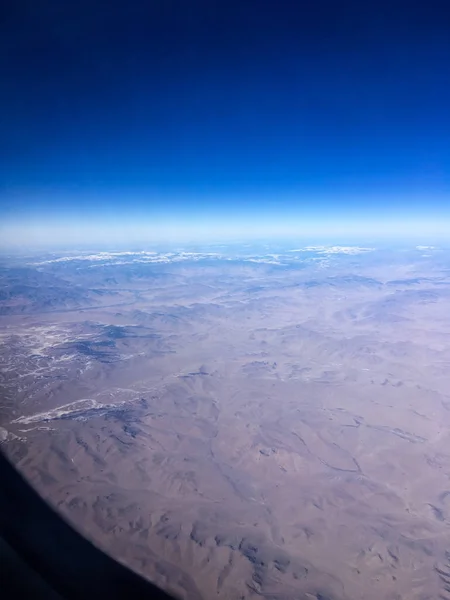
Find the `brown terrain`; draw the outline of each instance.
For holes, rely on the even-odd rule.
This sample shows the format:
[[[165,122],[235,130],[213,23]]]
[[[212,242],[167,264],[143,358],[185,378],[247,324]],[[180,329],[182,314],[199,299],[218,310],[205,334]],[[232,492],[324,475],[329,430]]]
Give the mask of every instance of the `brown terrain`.
[[[198,599],[373,600],[450,600],[450,252],[426,247],[392,250],[318,247],[305,250],[221,250],[163,253],[128,253],[3,257],[0,269],[0,319],[1,447],[39,492],[83,533],[103,549],[180,598]]]

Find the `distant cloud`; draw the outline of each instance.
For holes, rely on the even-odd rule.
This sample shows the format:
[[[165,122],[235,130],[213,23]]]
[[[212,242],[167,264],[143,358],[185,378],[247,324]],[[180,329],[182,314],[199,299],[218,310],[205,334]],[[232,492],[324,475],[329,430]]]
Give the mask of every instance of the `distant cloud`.
[[[290,252],[312,252],[322,254],[349,254],[354,255],[374,251],[374,248],[367,248],[355,246],[305,246],[307,247],[290,250]]]

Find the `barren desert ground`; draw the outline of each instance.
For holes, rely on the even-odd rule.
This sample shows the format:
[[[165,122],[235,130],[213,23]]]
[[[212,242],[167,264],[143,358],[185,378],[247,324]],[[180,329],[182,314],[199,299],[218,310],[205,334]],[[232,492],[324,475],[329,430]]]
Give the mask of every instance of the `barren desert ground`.
[[[180,598],[193,600],[257,598],[295,600],[450,600],[450,250],[425,247],[292,246],[220,247],[177,250],[90,252],[1,257],[0,272],[0,432],[1,448],[41,493],[84,534],[103,549]]]

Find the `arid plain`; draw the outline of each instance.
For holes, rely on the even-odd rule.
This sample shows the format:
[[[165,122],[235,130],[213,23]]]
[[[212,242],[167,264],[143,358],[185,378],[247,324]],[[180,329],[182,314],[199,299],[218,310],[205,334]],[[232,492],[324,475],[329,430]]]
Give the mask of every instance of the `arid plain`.
[[[0,268],[1,448],[42,494],[83,533],[103,549],[180,598],[198,599],[373,600],[450,600],[450,251],[434,247],[374,248],[293,245],[284,247],[218,247],[187,250],[64,254],[2,257]]]

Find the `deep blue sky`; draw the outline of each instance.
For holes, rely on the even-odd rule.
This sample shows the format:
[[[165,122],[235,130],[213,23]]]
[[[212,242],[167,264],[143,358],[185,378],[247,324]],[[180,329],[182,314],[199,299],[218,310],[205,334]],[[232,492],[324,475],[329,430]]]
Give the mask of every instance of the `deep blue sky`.
[[[112,221],[131,215],[144,219],[230,218],[234,213],[241,219],[260,214],[320,220],[326,210],[329,214],[370,219],[374,214],[439,218],[450,216],[450,7],[446,1],[340,2],[336,0],[222,1],[150,0],[107,1],[13,0],[2,13],[0,28],[1,131],[0,216],[11,224],[38,218],[106,218]]]

